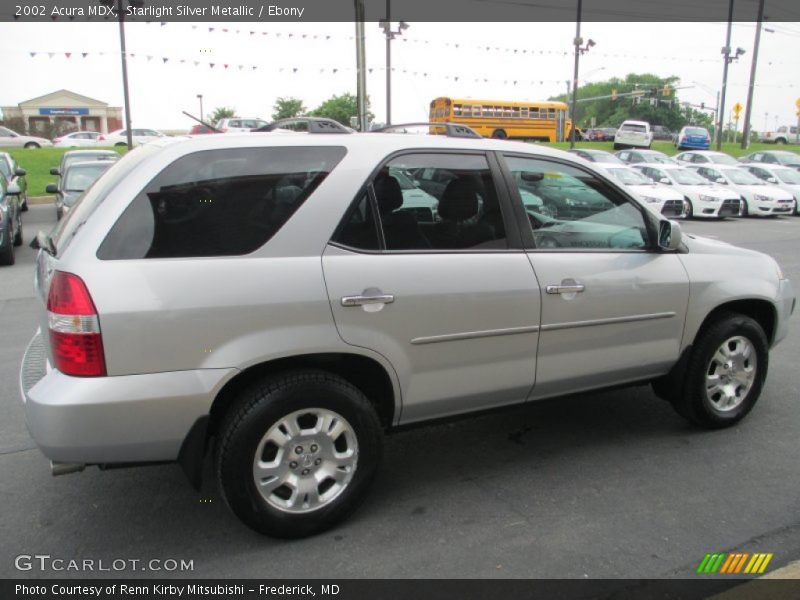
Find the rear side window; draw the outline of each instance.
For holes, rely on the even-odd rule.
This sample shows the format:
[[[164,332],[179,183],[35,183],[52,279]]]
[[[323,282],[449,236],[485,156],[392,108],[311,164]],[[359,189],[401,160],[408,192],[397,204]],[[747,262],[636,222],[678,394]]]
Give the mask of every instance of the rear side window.
[[[111,230],[98,251],[98,258],[108,260],[152,258],[175,258],[244,255],[264,245],[287,221],[340,161],[347,151],[340,147],[275,147],[269,148],[243,148],[197,152],[178,159],[163,170],[131,203]]]

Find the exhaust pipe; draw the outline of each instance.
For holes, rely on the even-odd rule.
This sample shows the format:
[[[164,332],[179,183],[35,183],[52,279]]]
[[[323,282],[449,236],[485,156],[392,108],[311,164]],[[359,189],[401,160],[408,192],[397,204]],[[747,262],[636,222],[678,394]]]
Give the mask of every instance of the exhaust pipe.
[[[50,461],[51,473],[53,476],[57,476],[69,474],[83,471],[86,467],[86,463],[67,463]]]

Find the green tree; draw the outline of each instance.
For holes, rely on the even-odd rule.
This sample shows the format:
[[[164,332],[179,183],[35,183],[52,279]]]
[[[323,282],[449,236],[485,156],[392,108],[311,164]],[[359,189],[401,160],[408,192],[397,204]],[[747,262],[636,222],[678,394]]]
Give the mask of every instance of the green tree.
[[[236,116],[236,112],[234,108],[230,107],[216,107],[211,115],[211,124],[215,123],[221,119],[226,118],[231,118]]]
[[[589,127],[593,117],[597,127],[607,126],[618,127],[625,119],[635,119],[647,121],[654,125],[661,125],[673,130],[677,130],[688,122],[688,116],[680,103],[675,87],[679,80],[678,76],[662,77],[651,74],[628,74],[624,79],[614,78],[605,81],[585,84],[578,88],[578,100],[606,96],[596,100],[579,101],[577,107],[577,121],[579,126],[583,128]],[[638,90],[643,91],[644,95],[640,97],[628,96],[619,96],[615,99],[610,97],[615,90],[618,95],[631,93]],[[563,94],[550,99],[571,102],[571,98]],[[669,96],[663,95],[664,87],[669,86]],[[654,96],[651,95],[654,90],[658,93]]]
[[[333,96],[324,102],[318,107],[309,113],[310,116],[330,118],[346,126],[350,126],[350,118],[357,115],[357,99],[355,95],[348,93],[337,96]],[[367,117],[369,122],[374,119],[374,114],[368,112]],[[369,108],[369,100],[367,97],[367,108]]]
[[[278,97],[273,107],[272,119],[277,120],[295,117],[306,112],[306,109],[301,99],[290,97]]]

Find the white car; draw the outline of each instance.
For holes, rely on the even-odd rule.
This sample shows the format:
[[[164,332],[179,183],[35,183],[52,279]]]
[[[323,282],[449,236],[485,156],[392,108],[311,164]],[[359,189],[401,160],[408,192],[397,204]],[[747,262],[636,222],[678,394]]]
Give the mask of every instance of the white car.
[[[630,149],[616,152],[614,155],[622,161],[627,164],[649,163],[671,165],[680,165],[675,159],[659,151],[643,149]]]
[[[597,166],[604,169],[617,180],[631,190],[643,201],[646,206],[655,212],[671,218],[677,217],[682,218],[686,216],[686,204],[682,194],[671,187],[653,181],[638,170],[626,165],[612,164],[598,164]]]
[[[167,136],[161,132],[151,129],[131,128],[133,146],[138,146]],[[127,129],[120,129],[106,134],[101,134],[98,138],[98,144],[102,146],[127,146]]]
[[[691,169],[677,166],[641,164],[633,167],[655,182],[673,186],[675,190],[684,195],[686,203],[686,218],[697,217],[720,219],[729,216],[740,216],[742,208],[742,202],[739,194],[723,187],[712,183]]]
[[[6,127],[0,126],[0,147],[16,147],[33,148],[48,147],[53,145],[51,141],[40,137],[25,135],[20,134]]]
[[[69,148],[93,146],[98,146],[98,139],[102,134],[98,132],[84,131],[76,131],[57,137],[53,139],[53,147],[65,147]]]
[[[736,159],[726,153],[714,151],[685,151],[673,157],[678,161],[685,166],[687,163],[692,165],[705,164],[727,165],[736,166],[740,164]]]
[[[247,118],[235,117],[220,119],[215,125],[216,129],[223,133],[249,132],[253,130],[264,126],[268,124],[268,122],[259,118]]]
[[[644,121],[626,120],[621,124],[616,133],[614,140],[614,150],[633,147],[646,148],[650,148],[653,138],[652,130],[649,123]]]
[[[742,210],[742,216],[774,216],[782,214],[789,215],[794,212],[794,197],[789,193],[775,186],[769,185],[753,175],[736,166],[715,166],[700,166],[692,167],[697,173],[712,182],[728,187],[740,195],[743,201]]]
[[[746,164],[739,166],[744,169],[761,180],[778,187],[792,194],[795,200],[794,209],[794,214],[800,214],[800,173],[793,168],[780,165],[771,165],[760,163]]]

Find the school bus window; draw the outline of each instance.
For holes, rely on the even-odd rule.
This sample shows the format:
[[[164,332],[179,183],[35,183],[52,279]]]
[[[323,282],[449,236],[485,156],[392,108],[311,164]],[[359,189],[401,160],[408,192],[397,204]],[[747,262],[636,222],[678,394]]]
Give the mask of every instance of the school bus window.
[[[530,118],[534,119],[538,119],[539,117],[539,109],[536,107],[531,107],[530,110]]]
[[[480,117],[481,113],[481,107],[477,105],[473,105],[472,112],[473,116],[476,117]]]
[[[520,111],[519,107],[513,107],[512,110],[512,114],[513,118],[520,118]]]
[[[462,105],[455,104],[453,108],[453,112],[454,116],[458,117],[462,116]]]
[[[521,107],[520,110],[520,114],[521,118],[525,119],[529,118],[529,109],[526,107]]]

